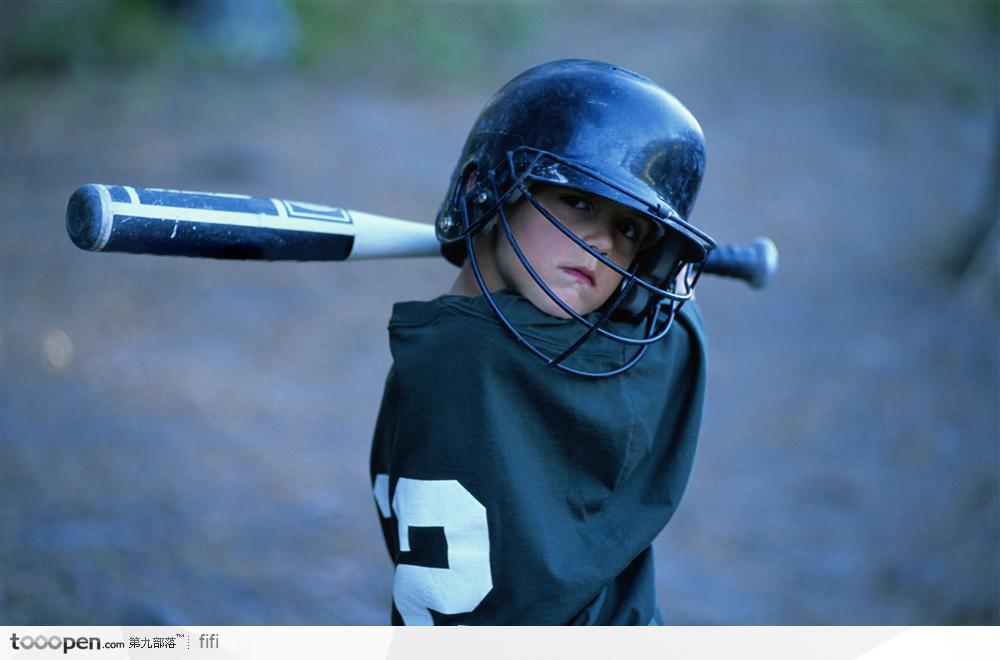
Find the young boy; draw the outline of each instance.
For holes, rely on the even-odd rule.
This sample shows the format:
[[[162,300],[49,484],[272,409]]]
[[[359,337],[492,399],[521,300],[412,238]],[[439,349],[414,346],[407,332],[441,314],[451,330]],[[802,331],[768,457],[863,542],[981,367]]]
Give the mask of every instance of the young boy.
[[[539,66],[513,79],[490,100],[475,123],[456,168],[436,225],[444,256],[462,268],[450,292],[433,301],[397,303],[388,327],[394,364],[388,376],[372,448],[371,469],[376,503],[395,572],[392,619],[394,624],[660,624],[651,543],[671,518],[685,487],[693,459],[705,385],[705,348],[701,318],[690,300],[698,269],[715,242],[687,221],[704,171],[704,142],[698,123],[676,99],[647,79],[605,63],[567,59]]]

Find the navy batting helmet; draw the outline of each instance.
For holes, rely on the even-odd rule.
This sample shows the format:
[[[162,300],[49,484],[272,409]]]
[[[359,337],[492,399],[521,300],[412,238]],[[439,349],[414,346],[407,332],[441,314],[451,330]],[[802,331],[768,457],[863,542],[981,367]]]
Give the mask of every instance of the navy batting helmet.
[[[647,345],[665,336],[681,303],[691,298],[701,265],[716,242],[688,221],[705,169],[705,142],[698,122],[677,99],[645,77],[610,64],[587,60],[561,60],[536,67],[512,79],[489,100],[472,128],[451,179],[450,188],[436,219],[436,230],[445,257],[459,266],[468,256],[482,291],[505,326],[526,346],[552,366],[584,376],[605,376],[619,373],[639,360]],[[566,352],[553,358],[525,339],[502,314],[483,283],[472,246],[472,237],[493,219],[497,218],[520,260],[545,293],[570,316],[587,327],[585,335]],[[518,247],[508,225],[505,208],[524,197],[555,226],[600,262],[622,275],[620,291],[605,303],[601,318],[591,321],[576,313],[538,278]],[[529,187],[537,182],[577,189],[615,201],[645,216],[658,231],[629,268],[618,266],[573,234],[533,196]],[[634,355],[616,370],[598,373],[581,371],[562,364],[566,357],[593,334],[638,347]],[[600,327],[612,316],[645,321],[646,330],[638,336],[626,336]]]

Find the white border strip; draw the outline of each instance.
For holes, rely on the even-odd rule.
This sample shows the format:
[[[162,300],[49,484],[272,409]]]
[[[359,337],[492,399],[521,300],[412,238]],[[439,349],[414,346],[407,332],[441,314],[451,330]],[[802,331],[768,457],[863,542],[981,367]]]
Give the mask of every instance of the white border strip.
[[[363,660],[403,660],[432,657],[441,660],[477,658],[599,658],[662,659],[767,658],[771,660],[799,660],[803,658],[823,658],[827,660],[912,660],[959,658],[963,660],[993,660],[1000,645],[1000,632],[996,627],[916,628],[882,627],[730,627],[563,628],[553,627],[420,628],[360,627],[192,627],[0,626],[0,658],[62,657],[69,639],[74,647],[67,657],[133,658],[140,657],[196,657],[265,660],[269,658],[323,659],[341,657]],[[157,639],[173,640],[174,648],[155,648],[150,644]],[[45,645],[45,654],[32,647],[39,643]]]

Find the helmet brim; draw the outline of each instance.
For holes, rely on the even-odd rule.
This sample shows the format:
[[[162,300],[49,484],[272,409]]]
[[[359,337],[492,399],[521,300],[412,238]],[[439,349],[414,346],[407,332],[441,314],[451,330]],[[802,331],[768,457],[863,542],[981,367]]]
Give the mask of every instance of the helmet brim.
[[[610,185],[581,167],[552,159],[544,158],[532,164],[524,179],[527,184],[536,182],[579,190],[607,199],[633,210],[650,220],[657,233],[653,245],[669,237],[681,239],[681,255],[687,262],[702,262],[707,257],[708,247],[692,227],[650,189],[635,181],[625,172],[621,178],[633,184],[632,189]]]

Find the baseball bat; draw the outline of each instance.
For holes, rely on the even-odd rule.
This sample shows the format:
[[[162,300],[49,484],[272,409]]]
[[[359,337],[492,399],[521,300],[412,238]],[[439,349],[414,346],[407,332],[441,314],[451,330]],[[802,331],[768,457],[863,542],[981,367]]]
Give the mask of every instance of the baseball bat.
[[[433,226],[339,208],[272,198],[99,184],[88,184],[77,189],[69,199],[66,218],[67,230],[74,243],[84,250],[236,259],[312,261],[421,256],[440,253]]]
[[[74,243],[83,250],[233,259],[317,261],[403,257],[440,256],[440,246],[432,225],[334,207],[273,198],[88,183],[78,188],[69,199],[66,215],[67,232]],[[767,284],[777,268],[777,250],[769,239],[758,239],[750,246],[721,246],[710,254],[702,271],[740,279],[759,289]]]

